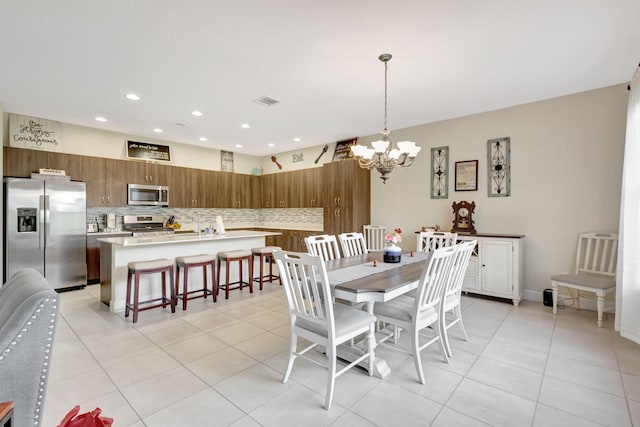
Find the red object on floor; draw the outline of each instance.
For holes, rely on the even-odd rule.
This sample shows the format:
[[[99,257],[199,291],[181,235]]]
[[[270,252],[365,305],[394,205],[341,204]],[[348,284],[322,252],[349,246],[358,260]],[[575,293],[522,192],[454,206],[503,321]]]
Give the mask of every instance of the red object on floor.
[[[100,414],[103,411],[98,407],[92,411],[78,415],[81,406],[77,405],[68,412],[57,427],[112,427],[113,419],[106,417],[101,417]]]

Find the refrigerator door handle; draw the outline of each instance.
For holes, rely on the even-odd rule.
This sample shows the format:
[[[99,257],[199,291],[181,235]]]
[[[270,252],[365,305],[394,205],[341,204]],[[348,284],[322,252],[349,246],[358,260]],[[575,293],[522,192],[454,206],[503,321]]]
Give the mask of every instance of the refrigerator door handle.
[[[44,232],[45,220],[44,216],[45,212],[45,202],[44,200],[45,196],[41,195],[39,197],[39,222],[38,226],[39,246],[39,250],[44,250],[45,246],[45,239],[44,241],[45,236]]]

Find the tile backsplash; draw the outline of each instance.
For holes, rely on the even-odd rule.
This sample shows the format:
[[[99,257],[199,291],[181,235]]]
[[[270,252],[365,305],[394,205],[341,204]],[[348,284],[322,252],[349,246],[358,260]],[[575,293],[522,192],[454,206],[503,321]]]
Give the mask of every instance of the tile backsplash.
[[[123,215],[161,215],[164,223],[171,215],[175,215],[175,220],[182,224],[182,229],[197,229],[197,215],[200,215],[200,228],[215,227],[216,216],[221,214],[225,229],[257,227],[317,231],[323,231],[323,208],[271,209],[207,209],[173,208],[139,207],[105,208],[87,208],[87,223],[98,222],[100,229],[106,227],[106,214],[111,212],[116,214],[116,228],[123,228]]]

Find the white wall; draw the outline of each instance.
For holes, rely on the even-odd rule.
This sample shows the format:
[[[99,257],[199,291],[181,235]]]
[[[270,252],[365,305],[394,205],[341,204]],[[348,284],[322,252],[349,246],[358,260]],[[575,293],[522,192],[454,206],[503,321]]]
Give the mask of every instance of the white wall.
[[[371,223],[403,228],[403,249],[413,249],[415,245],[414,231],[425,225],[439,225],[447,231],[452,225],[452,202],[464,200],[476,202],[475,225],[478,232],[524,234],[524,286],[530,297],[550,286],[549,279],[551,274],[572,271],[578,232],[583,231],[617,231],[618,227],[627,99],[626,84],[611,87],[471,116],[399,130],[391,130],[391,141],[410,139],[423,147],[412,168],[394,170],[387,184],[383,185],[376,170],[372,174]],[[511,137],[511,197],[487,198],[487,139]],[[430,199],[430,149],[439,146],[450,146],[449,198],[445,200]],[[453,170],[455,161],[479,160],[478,192],[455,192]],[[361,143],[373,140],[378,134],[359,139]]]

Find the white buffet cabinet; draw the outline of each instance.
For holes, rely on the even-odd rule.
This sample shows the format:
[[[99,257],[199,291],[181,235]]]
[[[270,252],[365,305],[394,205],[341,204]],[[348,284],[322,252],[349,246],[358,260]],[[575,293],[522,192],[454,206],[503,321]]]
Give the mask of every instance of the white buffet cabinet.
[[[101,301],[109,306],[111,311],[118,312],[124,310],[126,297],[127,263],[134,261],[144,261],[162,258],[173,259],[178,256],[185,256],[203,254],[215,254],[221,251],[244,249],[265,246],[265,237],[277,235],[281,233],[247,230],[231,230],[222,235],[204,235],[192,234],[152,237],[118,237],[98,239],[101,243]],[[140,300],[146,300],[159,297],[161,293],[161,283],[160,274],[141,278],[140,289]],[[189,290],[202,289],[202,269],[193,269],[189,273]],[[238,263],[234,263],[230,271],[232,276],[231,280],[237,280]],[[248,279],[248,272],[245,267],[245,274]]]
[[[494,234],[479,234],[473,235],[459,234],[458,239],[463,241],[472,240],[477,240],[478,244],[470,260],[463,284],[462,291],[470,293],[479,294],[502,298],[511,299],[514,305],[518,307],[523,295],[523,245],[524,235]]]

